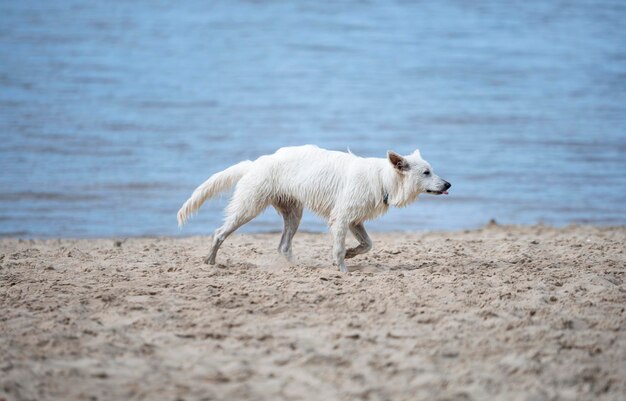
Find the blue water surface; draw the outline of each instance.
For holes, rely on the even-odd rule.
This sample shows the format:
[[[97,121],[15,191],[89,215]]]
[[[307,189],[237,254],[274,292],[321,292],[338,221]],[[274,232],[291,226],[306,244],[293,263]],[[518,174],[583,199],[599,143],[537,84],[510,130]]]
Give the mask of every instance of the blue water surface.
[[[376,230],[472,229],[494,218],[503,223],[626,225],[626,3],[616,0],[560,2],[362,1],[321,2],[255,1],[48,1],[0,1],[0,235],[28,237],[74,237],[208,234],[220,223],[228,195],[207,204],[181,233],[176,226],[176,211],[196,187],[212,174],[244,159],[253,159],[283,146],[310,143],[367,156],[384,157],[388,148],[407,154],[419,147],[436,172],[454,184],[448,197],[423,197],[409,208],[398,209],[366,226]],[[279,231],[283,223],[274,211],[269,211],[243,228],[248,231]],[[325,222],[308,213],[301,224],[303,230],[325,230]]]

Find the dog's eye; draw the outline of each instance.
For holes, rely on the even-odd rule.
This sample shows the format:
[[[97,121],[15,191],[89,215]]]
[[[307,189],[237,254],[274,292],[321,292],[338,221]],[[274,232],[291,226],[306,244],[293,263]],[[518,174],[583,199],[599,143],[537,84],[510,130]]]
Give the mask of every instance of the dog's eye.
[[[425,170],[423,174],[426,176],[430,175],[430,171],[429,170]]]

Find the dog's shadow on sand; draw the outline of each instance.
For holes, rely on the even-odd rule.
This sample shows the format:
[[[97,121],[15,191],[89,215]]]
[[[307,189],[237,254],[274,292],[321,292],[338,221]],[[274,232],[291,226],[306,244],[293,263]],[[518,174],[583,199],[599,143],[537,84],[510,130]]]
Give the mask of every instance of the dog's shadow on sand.
[[[392,265],[374,264],[361,263],[357,264],[347,265],[349,273],[384,273],[392,271],[400,271],[415,270],[419,268],[412,264],[396,264]]]
[[[251,263],[258,267],[269,270],[282,269],[294,267],[319,271],[330,271],[339,273],[339,269],[329,260],[311,258],[306,256],[302,257],[296,256],[291,262],[278,255],[264,255],[254,259]],[[394,264],[372,263],[365,261],[360,263],[347,263],[347,268],[350,273],[386,273],[392,271],[402,271],[415,270],[421,268],[414,264],[408,263]]]
[[[389,265],[377,263],[357,263],[347,264],[348,272],[351,273],[386,273],[392,271],[406,271],[420,269],[414,264],[406,263]],[[298,260],[293,263],[293,266],[297,266],[308,269],[317,270],[329,270],[339,272],[338,268],[331,263],[324,263],[317,260],[311,260],[306,259],[302,260]]]

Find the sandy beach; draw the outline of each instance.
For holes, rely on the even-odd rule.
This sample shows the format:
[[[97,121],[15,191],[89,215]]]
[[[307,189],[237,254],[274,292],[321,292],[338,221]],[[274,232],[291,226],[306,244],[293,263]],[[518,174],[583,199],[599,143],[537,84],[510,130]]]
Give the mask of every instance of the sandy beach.
[[[223,245],[216,267],[201,264],[208,249],[208,237],[175,238],[0,240],[0,399],[11,400],[463,400],[622,400],[626,398],[626,228],[569,227],[565,228],[500,226],[493,224],[473,231],[420,233],[373,233],[374,251],[348,261],[349,274],[340,274],[330,263],[330,239],[328,235],[299,233],[294,240],[295,263],[287,263],[275,251],[280,234],[234,235]]]

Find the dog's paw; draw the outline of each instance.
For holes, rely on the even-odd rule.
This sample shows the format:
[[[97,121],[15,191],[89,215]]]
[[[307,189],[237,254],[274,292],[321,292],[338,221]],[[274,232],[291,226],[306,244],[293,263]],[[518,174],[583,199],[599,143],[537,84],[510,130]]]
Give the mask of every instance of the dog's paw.
[[[347,259],[353,258],[359,254],[356,250],[356,248],[351,248],[347,250],[344,258]]]

